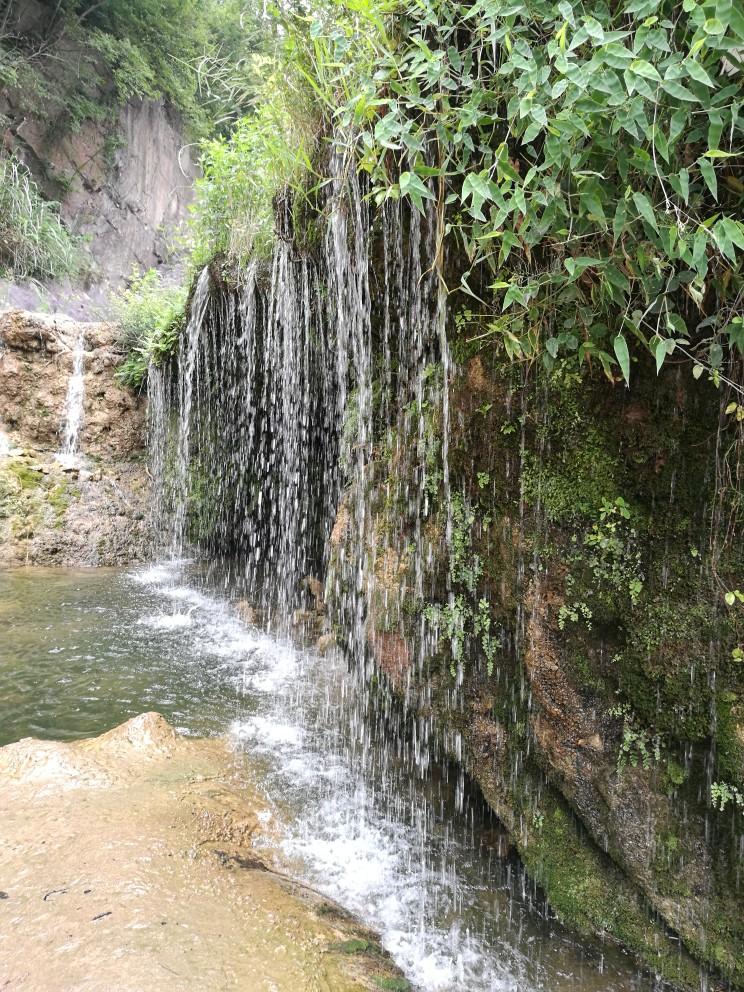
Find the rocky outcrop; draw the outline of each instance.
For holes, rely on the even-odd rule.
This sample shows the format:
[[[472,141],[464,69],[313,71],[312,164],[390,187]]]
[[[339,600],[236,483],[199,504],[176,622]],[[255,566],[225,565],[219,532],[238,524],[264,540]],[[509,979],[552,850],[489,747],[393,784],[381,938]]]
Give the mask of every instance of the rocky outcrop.
[[[85,384],[81,448],[86,454],[106,459],[125,458],[141,454],[144,449],[145,404],[129,390],[117,384],[114,374],[124,355],[117,342],[117,329],[114,324],[81,322],[66,316],[12,310],[0,315],[0,425],[21,437],[27,443],[42,451],[57,451],[63,427],[65,404],[75,349],[81,335],[83,339]]]
[[[41,120],[26,117],[15,127],[13,143],[37,175],[43,173],[65,187],[60,201],[61,216],[71,230],[85,238],[92,261],[93,280],[116,284],[133,270],[162,265],[170,257],[173,238],[193,197],[195,166],[177,120],[162,101],[135,100],[122,107],[108,131],[95,121],[84,121],[76,131],[58,131]],[[49,196],[58,191],[47,179]]]
[[[148,549],[147,506],[149,487],[145,462],[145,402],[117,384],[114,374],[122,356],[117,346],[115,326],[102,323],[81,323],[64,316],[11,311],[0,315],[0,436],[4,439],[0,447],[0,564],[119,564],[145,558]],[[84,396],[79,458],[72,466],[58,460],[74,352],[82,334],[83,341]]]
[[[279,872],[272,845],[281,828],[252,783],[250,764],[220,741],[183,739],[156,713],[146,713],[95,739],[70,744],[26,739],[0,749],[0,879],[0,957],[4,984],[20,991],[84,988],[94,992],[115,989],[197,990],[234,987],[262,992],[347,992],[404,986],[372,935],[331,903]]]

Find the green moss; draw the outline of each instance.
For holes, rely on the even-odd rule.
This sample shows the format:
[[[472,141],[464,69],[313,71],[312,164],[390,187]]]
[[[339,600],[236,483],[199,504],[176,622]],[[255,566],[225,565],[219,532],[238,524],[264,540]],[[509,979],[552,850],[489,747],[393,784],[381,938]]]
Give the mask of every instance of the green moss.
[[[6,470],[12,474],[18,481],[23,490],[31,490],[37,488],[41,483],[43,479],[43,474],[39,471],[31,468],[27,461],[19,460],[10,461],[6,465]]]
[[[660,596],[652,601],[641,605],[633,614],[629,627],[627,645],[617,661],[618,686],[641,723],[656,730],[672,740],[685,741],[701,741],[709,735],[711,720],[712,690],[709,672],[711,663],[710,644],[715,634],[715,619],[710,605]]]
[[[558,365],[547,383],[544,414],[536,410],[538,420],[535,441],[526,454],[522,470],[522,491],[529,505],[540,505],[548,521],[555,524],[568,524],[582,517],[596,513],[604,499],[613,499],[622,489],[617,440],[587,404],[587,383],[583,375]]]
[[[350,955],[361,954],[379,950],[375,946],[366,940],[355,938],[343,941],[334,943],[330,946],[331,950]]]
[[[718,777],[741,790],[744,789],[744,704],[739,696],[732,692],[722,692],[718,698],[716,708],[716,730],[715,737],[717,749]]]
[[[540,827],[531,831],[528,840],[520,845],[520,853],[528,871],[545,892],[551,906],[563,922],[585,934],[606,933],[632,950],[668,980],[680,983],[683,987],[697,989],[699,976],[694,962],[679,953],[677,945],[654,920],[636,892],[610,860],[592,844],[570,812],[559,802],[547,795],[541,801]]]
[[[56,519],[55,527],[62,527],[65,514],[72,502],[80,497],[80,491],[75,487],[70,485],[65,479],[52,486],[46,496],[47,503],[51,506],[54,511]]]

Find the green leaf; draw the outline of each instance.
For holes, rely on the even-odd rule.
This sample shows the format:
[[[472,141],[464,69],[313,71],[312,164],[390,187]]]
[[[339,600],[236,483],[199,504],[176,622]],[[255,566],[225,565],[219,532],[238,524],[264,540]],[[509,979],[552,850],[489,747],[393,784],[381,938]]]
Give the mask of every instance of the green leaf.
[[[730,218],[724,216],[719,223],[724,230],[728,239],[740,249],[744,251],[744,231],[741,222],[737,222]]]
[[[613,221],[613,244],[617,243],[624,229],[627,216],[627,208],[626,201],[621,199],[617,205]]]
[[[661,82],[661,77],[656,69],[651,63],[646,60],[640,59],[635,59],[628,68],[630,72],[649,80],[656,82]]]
[[[678,177],[681,191],[681,195],[686,205],[689,203],[689,174],[688,169],[684,168],[678,173]]]
[[[711,88],[715,88],[715,84],[701,64],[694,59],[688,59],[683,63],[686,69],[691,78],[702,84]]]
[[[658,375],[669,352],[667,350],[667,341],[659,337],[655,337],[652,341],[650,346],[655,356],[656,369],[657,375]]]
[[[710,159],[724,159],[738,157],[739,153],[728,152],[718,149],[709,149],[704,153],[704,157]]]
[[[697,97],[686,87],[677,81],[671,80],[663,80],[661,84],[662,88],[669,94],[677,99],[689,102],[699,102]]]
[[[616,42],[612,42],[604,46],[599,54],[602,58],[605,64],[615,69],[623,70],[628,67],[628,63],[634,61],[634,56],[632,52],[624,46]]]
[[[719,18],[713,17],[706,20],[703,25],[703,30],[707,35],[714,36],[724,35],[726,29],[725,26]]]
[[[486,220],[480,208],[484,202],[493,199],[494,188],[486,173],[482,174],[472,172],[467,174],[463,183],[461,197],[463,204],[468,197],[471,199],[470,214],[478,220]]]
[[[414,173],[407,171],[400,174],[399,181],[400,192],[402,196],[408,196],[411,200],[415,207],[420,213],[424,214],[423,199],[435,199],[434,195],[425,183]]]
[[[403,127],[396,114],[391,112],[386,115],[377,122],[374,131],[375,139],[384,147],[392,149],[398,149],[402,146],[394,140],[400,136]]]
[[[642,218],[658,233],[658,225],[653,208],[647,196],[639,191],[633,194],[633,200]]]
[[[701,156],[697,161],[701,174],[714,199],[717,201],[718,199],[717,179],[714,167],[709,160]]]
[[[614,338],[613,345],[614,351],[619,363],[624,378],[627,385],[629,385],[630,369],[630,360],[628,346],[626,341],[621,332]]]
[[[592,16],[588,16],[583,19],[583,25],[589,37],[597,44],[603,44],[605,37],[604,29],[598,20]]]

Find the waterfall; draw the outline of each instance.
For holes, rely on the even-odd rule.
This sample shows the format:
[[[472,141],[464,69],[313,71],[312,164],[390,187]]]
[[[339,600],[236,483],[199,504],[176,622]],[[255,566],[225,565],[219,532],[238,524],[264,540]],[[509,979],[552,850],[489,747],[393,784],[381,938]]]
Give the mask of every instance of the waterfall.
[[[398,476],[415,480],[411,491],[390,494],[403,507],[401,533],[393,540],[402,556],[412,544],[418,597],[422,597],[427,549],[421,525],[431,511],[431,490],[444,480],[445,504],[450,505],[447,462],[449,356],[446,342],[447,300],[435,266],[437,219],[432,206],[424,217],[393,201],[376,210],[366,200],[366,185],[346,153],[336,150],[329,156],[329,176],[318,212],[324,226],[318,242],[303,246],[292,227],[290,204],[280,199],[276,209],[277,236],[270,260],[250,262],[233,286],[204,269],[198,277],[178,357],[150,374],[151,460],[156,492],[154,511],[161,524],[169,523],[168,551],[177,558],[195,548],[232,563],[249,598],[279,621],[303,601],[303,579],[327,575],[336,617],[353,656],[371,673],[367,608],[375,581],[376,513],[370,499],[381,449],[407,469]],[[438,408],[439,438],[434,438],[423,411]],[[444,472],[431,467],[444,459]]]
[[[76,463],[80,445],[80,432],[82,427],[84,414],[84,396],[85,392],[84,371],[85,343],[84,332],[82,326],[78,330],[72,350],[72,368],[67,391],[65,405],[65,419],[62,431],[62,442],[57,458],[63,464],[72,466]]]

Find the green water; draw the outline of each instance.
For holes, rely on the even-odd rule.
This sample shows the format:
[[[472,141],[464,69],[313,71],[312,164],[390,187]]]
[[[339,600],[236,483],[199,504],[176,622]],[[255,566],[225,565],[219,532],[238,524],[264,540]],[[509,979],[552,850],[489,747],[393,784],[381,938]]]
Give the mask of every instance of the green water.
[[[240,686],[232,666],[208,648],[198,653],[192,651],[189,637],[192,615],[199,607],[199,596],[153,603],[152,591],[122,570],[19,569],[0,573],[0,745],[28,736],[67,740],[96,735],[145,710],[157,710],[185,733],[207,734],[224,732],[231,714],[240,707]]]

